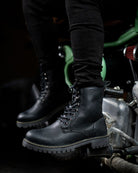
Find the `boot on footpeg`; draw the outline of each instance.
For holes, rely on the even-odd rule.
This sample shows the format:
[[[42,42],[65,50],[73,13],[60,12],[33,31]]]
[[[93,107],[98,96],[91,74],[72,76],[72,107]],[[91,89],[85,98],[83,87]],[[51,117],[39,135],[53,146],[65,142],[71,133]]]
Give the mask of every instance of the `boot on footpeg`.
[[[88,87],[79,89],[76,87],[72,87],[72,99],[70,103],[65,107],[64,112],[57,121],[50,125],[44,128],[31,130],[27,133],[23,141],[23,146],[33,150],[48,153],[57,153],[55,152],[61,153],[73,151],[78,148],[84,146],[91,145],[91,149],[99,149],[103,148],[108,147],[109,143],[108,139],[107,130],[104,118],[102,114],[102,106],[103,94],[104,90],[103,87]]]

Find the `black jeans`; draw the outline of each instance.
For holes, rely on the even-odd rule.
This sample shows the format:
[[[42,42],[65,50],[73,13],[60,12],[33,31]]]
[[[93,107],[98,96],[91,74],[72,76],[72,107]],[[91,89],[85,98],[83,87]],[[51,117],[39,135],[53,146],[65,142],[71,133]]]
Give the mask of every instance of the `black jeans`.
[[[56,56],[57,48],[57,32],[54,25],[52,21],[52,16],[57,16],[62,15],[66,13],[68,18],[69,24],[71,44],[74,56],[74,65],[73,63],[75,78],[77,81],[78,86],[82,87],[93,86],[103,86],[103,82],[100,73],[101,73],[102,65],[101,67],[103,49],[104,37],[103,23],[102,21],[100,9],[102,0],[46,0],[23,0],[23,10],[27,26],[31,36],[34,47],[36,51],[37,56],[41,59],[45,59],[48,64],[57,63],[55,62],[59,60]]]

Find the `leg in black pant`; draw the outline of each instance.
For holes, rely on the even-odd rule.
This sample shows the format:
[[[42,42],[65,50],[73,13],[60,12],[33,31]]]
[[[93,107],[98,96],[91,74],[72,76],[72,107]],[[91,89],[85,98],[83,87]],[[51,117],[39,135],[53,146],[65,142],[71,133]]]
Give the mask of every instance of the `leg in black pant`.
[[[55,0],[23,0],[23,9],[24,15],[28,30],[32,39],[32,43],[33,43],[36,53],[39,58],[44,59],[48,62],[50,61],[51,62],[57,61],[57,56],[56,58],[55,53],[57,53],[57,33],[55,25],[53,22],[52,17],[62,16],[66,14],[65,13],[64,0],[57,1]]]
[[[66,7],[69,20],[71,36],[71,40],[74,57],[74,64],[75,76],[80,87],[93,86],[103,86],[103,80],[102,82],[100,71],[101,73],[102,65],[101,67],[103,49],[104,39],[104,35],[103,24],[100,11],[101,4],[101,0],[81,0],[81,2],[78,0],[67,0],[66,3]]]
[[[27,148],[50,153],[56,153],[73,151],[77,148],[85,146],[90,146],[93,150],[96,148],[102,149],[108,147],[108,140],[107,131],[104,119],[102,113],[103,86],[103,82],[100,75],[101,69],[101,64],[103,45],[103,26],[101,17],[100,12],[100,6],[101,1],[97,0],[66,0],[66,7],[69,20],[70,29],[71,35],[71,42],[73,50],[74,58],[74,69],[76,81],[72,88],[72,99],[70,103],[66,106],[64,112],[56,122],[45,128],[37,130],[32,130],[27,133],[25,138],[23,141],[23,145]]]

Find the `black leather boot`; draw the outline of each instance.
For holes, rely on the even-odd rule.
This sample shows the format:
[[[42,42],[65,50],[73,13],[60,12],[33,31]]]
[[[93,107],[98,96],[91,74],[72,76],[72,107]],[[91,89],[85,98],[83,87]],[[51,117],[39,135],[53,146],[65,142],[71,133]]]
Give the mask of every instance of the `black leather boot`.
[[[23,141],[23,146],[33,150],[47,153],[57,153],[55,152],[61,153],[73,151],[77,148],[90,145],[94,149],[100,148],[104,148],[108,146],[108,139],[107,130],[104,118],[102,114],[102,106],[103,92],[103,88],[95,87],[86,87],[88,88],[83,88],[79,90],[72,88],[72,100],[69,104],[65,109],[64,114],[54,123],[44,128],[32,130],[27,133]]]
[[[65,84],[64,75],[64,67],[62,62],[56,63],[56,66],[54,63],[52,67],[48,67],[45,62],[41,62],[40,65],[40,76],[41,80],[40,85],[40,96],[32,107],[24,112],[20,113],[17,118],[17,126],[20,127],[26,128],[29,127],[35,127],[44,125],[44,123],[50,119],[56,113],[62,109],[64,109],[65,104],[67,103],[69,99],[69,95],[67,85]]]

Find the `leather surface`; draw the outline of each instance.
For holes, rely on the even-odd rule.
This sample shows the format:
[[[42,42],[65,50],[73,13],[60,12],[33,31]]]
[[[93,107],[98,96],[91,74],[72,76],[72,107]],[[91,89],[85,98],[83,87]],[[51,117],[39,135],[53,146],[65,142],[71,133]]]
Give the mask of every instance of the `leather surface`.
[[[67,145],[84,139],[88,139],[94,137],[103,136],[107,135],[107,132],[104,118],[103,118],[101,110],[103,94],[103,88],[92,87],[88,87],[90,88],[81,89],[80,104],[81,102],[80,107],[75,119],[71,121],[70,122],[69,126],[66,128],[62,128],[60,119],[58,120],[54,123],[47,127],[40,129],[33,130],[29,131],[26,135],[26,139],[38,145],[50,146],[54,146]]]

